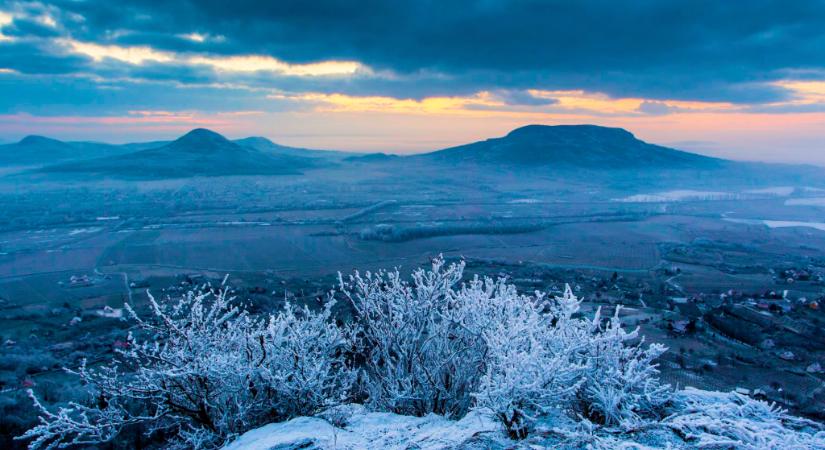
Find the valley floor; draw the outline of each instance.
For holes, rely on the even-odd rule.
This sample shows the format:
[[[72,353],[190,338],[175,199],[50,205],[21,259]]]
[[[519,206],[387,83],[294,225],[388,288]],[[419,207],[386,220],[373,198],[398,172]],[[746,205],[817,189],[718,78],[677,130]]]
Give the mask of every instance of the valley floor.
[[[305,177],[236,177],[155,181],[100,180],[81,183],[16,175],[0,179],[0,345],[0,414],[8,420],[0,446],[21,445],[5,439],[35,418],[22,391],[32,386],[48,402],[60,403],[75,397],[80,387],[69,382],[60,367],[76,367],[81,358],[104,362],[128,332],[129,324],[120,320],[124,301],[145,308],[147,288],[157,295],[175,295],[204,280],[219,280],[227,273],[255,311],[275,311],[287,300],[312,306],[336,284],[336,272],[399,267],[405,272],[437,255],[468,261],[468,274],[507,275],[521,290],[558,292],[566,281],[574,285],[587,310],[624,304],[623,319],[630,325],[639,325],[649,342],[662,342],[670,348],[660,361],[664,380],[675,386],[727,391],[739,388],[748,395],[775,401],[797,414],[825,421],[825,344],[820,330],[825,329],[825,232],[817,226],[823,218],[822,187],[773,185],[770,180],[745,186],[703,177],[685,181],[683,190],[674,180],[644,181],[628,187],[628,179],[589,183],[587,176],[562,179],[548,175],[420,172],[366,167],[361,171],[318,170]],[[350,313],[342,301],[337,312],[344,321]]]

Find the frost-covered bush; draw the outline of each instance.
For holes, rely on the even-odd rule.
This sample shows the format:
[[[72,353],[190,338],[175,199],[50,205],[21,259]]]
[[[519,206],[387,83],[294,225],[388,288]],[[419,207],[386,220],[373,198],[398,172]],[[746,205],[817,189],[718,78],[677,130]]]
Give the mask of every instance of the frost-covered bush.
[[[644,347],[636,331],[627,332],[620,325],[617,314],[603,324],[598,311],[592,320],[577,317],[580,303],[568,287],[562,297],[549,298],[545,294],[523,295],[503,279],[475,278],[459,286],[465,268],[462,263],[447,265],[438,257],[430,270],[415,270],[411,282],[403,281],[399,271],[358,274],[341,281],[341,289],[355,308],[366,358],[366,389],[373,407],[399,413],[420,415],[431,413],[462,415],[470,408],[482,408],[495,413],[513,438],[524,438],[534,421],[551,410],[563,410],[605,424],[633,428],[648,416],[653,416],[668,397],[669,389],[658,382],[654,361],[665,349],[659,345]]]
[[[627,332],[621,327],[617,311],[613,318],[603,325],[598,310],[591,321],[573,316],[579,311],[579,301],[567,286],[563,295],[551,300],[541,293],[530,296],[518,295],[513,287],[500,280],[496,282],[475,280],[462,290],[477,300],[478,319],[473,320],[483,337],[487,354],[486,370],[476,394],[477,407],[489,409],[499,416],[512,438],[524,438],[533,422],[553,409],[560,409],[606,424],[631,428],[640,424],[644,417],[654,417],[669,396],[669,387],[659,384],[654,359],[664,351],[664,347],[653,345],[645,348],[640,340],[636,342],[638,331]]]
[[[462,277],[463,263],[445,265],[442,258],[433,261],[432,270],[417,269],[412,275],[412,283],[404,281],[398,271],[356,274],[346,278],[339,276],[341,291],[355,309],[361,347],[365,360],[364,368],[366,375],[364,387],[374,408],[404,414],[423,415],[429,413],[459,416],[467,412],[483,361],[482,356],[483,347],[478,338],[444,315],[459,307],[454,287]]]
[[[582,412],[590,419],[607,425],[620,426],[625,429],[631,429],[643,425],[649,418],[658,418],[663,406],[670,399],[670,387],[659,382],[657,365],[653,362],[667,349],[660,344],[652,344],[645,347],[643,338],[638,337],[638,328],[628,333],[622,326],[618,317],[620,308],[616,307],[614,316],[602,325],[599,310],[594,319],[588,336],[585,356],[588,366],[584,373],[584,383],[579,395],[582,402]]]
[[[532,297],[518,294],[514,286],[508,285],[502,280],[481,279],[475,278],[461,289],[459,294],[467,310],[462,321],[463,325],[481,336],[485,346],[484,353],[483,375],[475,393],[476,407],[490,410],[501,420],[511,437],[520,439],[526,437],[531,423],[539,416],[554,408],[564,408],[569,404],[583,382],[582,374],[586,367],[576,353],[587,338],[582,331],[569,327],[572,311],[568,303],[575,300],[569,292],[554,303],[541,294]]]
[[[127,309],[137,325],[139,338],[131,334],[113,363],[99,368],[88,368],[85,363],[74,373],[90,386],[95,401],[87,404],[71,403],[52,413],[35,400],[41,423],[20,437],[31,440],[29,448],[60,448],[76,444],[94,444],[110,441],[125,428],[134,424],[142,424],[151,432],[162,431],[176,437],[170,448],[216,448],[238,434],[265,423],[314,412],[322,407],[338,402],[353,382],[353,371],[346,366],[343,355],[349,344],[348,333],[330,322],[331,301],[320,314],[288,305],[278,315],[267,318],[254,318],[235,303],[224,285],[218,288],[206,286],[179,299],[157,302],[149,295],[152,317],[144,321],[127,304]]]

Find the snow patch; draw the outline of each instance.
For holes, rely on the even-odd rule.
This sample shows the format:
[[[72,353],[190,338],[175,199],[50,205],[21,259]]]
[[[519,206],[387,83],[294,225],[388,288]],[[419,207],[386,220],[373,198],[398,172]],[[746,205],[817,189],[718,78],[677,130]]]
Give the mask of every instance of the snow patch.
[[[339,429],[323,419],[314,417],[301,417],[286,422],[268,425],[248,432],[224,448],[224,450],[267,450],[281,446],[285,448],[312,448],[345,450],[352,449],[403,449],[414,448],[422,450],[432,450],[453,448],[483,433],[490,433],[503,438],[500,425],[493,418],[478,412],[472,412],[460,420],[455,421],[433,414],[422,417],[405,416],[389,413],[369,412],[362,411],[349,418],[348,424]]]

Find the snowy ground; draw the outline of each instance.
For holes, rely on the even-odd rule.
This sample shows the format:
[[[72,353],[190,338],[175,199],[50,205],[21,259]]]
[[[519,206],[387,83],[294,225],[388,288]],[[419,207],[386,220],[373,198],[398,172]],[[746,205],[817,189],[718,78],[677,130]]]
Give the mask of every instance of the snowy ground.
[[[820,424],[789,416],[765,403],[734,393],[710,392],[687,388],[674,396],[674,413],[657,423],[642,424],[634,431],[600,428],[587,422],[577,422],[561,414],[543,420],[525,441],[510,441],[495,420],[482,412],[472,412],[461,420],[453,421],[434,415],[414,417],[368,411],[361,405],[349,405],[328,411],[316,417],[300,417],[287,422],[267,425],[244,434],[223,450],[322,449],[490,449],[518,448],[531,449],[557,448],[562,449],[590,448],[596,450],[619,449],[690,449],[695,448],[765,450],[792,450],[825,449],[825,428]]]
[[[499,424],[485,414],[471,413],[456,422],[437,415],[421,417],[404,416],[390,413],[368,412],[362,405],[349,405],[324,414],[320,417],[301,417],[282,423],[270,424],[247,433],[225,448],[225,450],[269,450],[275,448],[368,449],[439,449],[452,448],[468,442],[479,434],[501,435]],[[338,423],[342,428],[333,426],[331,422]]]

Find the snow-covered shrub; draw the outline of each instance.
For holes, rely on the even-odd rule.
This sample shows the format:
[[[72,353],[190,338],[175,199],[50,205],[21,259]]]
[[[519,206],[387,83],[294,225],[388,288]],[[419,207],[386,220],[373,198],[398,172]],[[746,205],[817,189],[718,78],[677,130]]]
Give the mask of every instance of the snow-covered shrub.
[[[600,311],[596,312],[587,344],[585,356],[589,366],[584,373],[584,383],[580,395],[583,411],[590,419],[609,425],[616,425],[629,429],[642,425],[646,418],[657,418],[663,405],[670,399],[670,387],[659,382],[657,365],[653,362],[667,349],[660,344],[652,344],[645,347],[643,338],[639,338],[638,328],[628,333],[622,326],[618,317],[620,308],[616,307],[614,316],[603,325],[600,319]]]
[[[475,279],[461,290],[476,300],[477,318],[465,323],[468,328],[476,328],[482,335],[486,350],[486,368],[477,393],[477,407],[490,409],[501,418],[509,434],[515,438],[524,438],[534,421],[552,409],[560,409],[605,424],[632,428],[639,425],[645,417],[654,417],[669,397],[670,388],[658,382],[656,365],[652,362],[666,349],[658,344],[644,347],[637,330],[628,333],[621,326],[617,310],[612,319],[602,324],[599,309],[592,320],[573,316],[578,313],[580,303],[567,285],[564,294],[551,300],[540,292],[532,296],[518,295],[513,286],[487,279],[483,283]]]
[[[366,379],[364,387],[374,408],[405,414],[420,415],[435,413],[452,416],[463,415],[470,408],[471,396],[480,374],[482,347],[478,339],[444,316],[451,309],[458,308],[454,286],[461,280],[464,263],[445,265],[443,259],[438,258],[433,261],[431,270],[418,269],[412,273],[412,283],[405,282],[398,271],[356,274],[346,277],[339,276],[341,292],[354,306],[362,351],[364,355]]]
[[[431,270],[416,269],[410,282],[403,281],[399,271],[358,274],[340,280],[341,289],[355,308],[366,359],[366,387],[372,407],[404,414],[422,415],[430,412],[459,416],[472,407],[490,410],[501,420],[511,437],[524,438],[535,420],[553,409],[560,409],[605,424],[633,428],[668,399],[669,388],[658,383],[654,360],[665,348],[655,345],[644,347],[637,331],[627,332],[620,325],[617,314],[603,325],[599,313],[591,321],[577,316],[580,303],[568,286],[561,297],[550,298],[543,294],[523,295],[503,279],[475,278],[459,286],[463,273],[464,263],[446,265],[441,257],[433,261]]]
[[[459,295],[467,309],[462,321],[463,326],[480,335],[485,346],[480,383],[474,395],[477,402],[476,407],[490,410],[499,418],[512,438],[524,439],[536,418],[554,408],[566,408],[581,386],[586,363],[577,354],[587,342],[586,330],[572,321],[571,314],[576,310],[569,307],[575,300],[568,288],[564,298],[556,299],[557,305],[547,300],[542,293],[532,297],[518,294],[514,286],[508,285],[502,280],[481,279],[475,278],[461,289]]]
[[[177,438],[169,447],[188,448],[215,448],[234,436],[265,423],[314,412],[321,407],[337,402],[353,381],[353,372],[346,366],[342,353],[349,344],[348,333],[329,322],[331,302],[319,313],[287,305],[281,313],[268,319],[253,317],[235,303],[224,285],[218,288],[206,286],[179,299],[159,302],[149,295],[152,317],[144,321],[127,304],[127,309],[139,330],[138,337],[131,335],[112,364],[98,368],[87,367],[85,363],[74,373],[89,385],[95,401],[89,404],[71,403],[51,413],[35,399],[35,405],[40,412],[40,423],[20,437],[32,440],[29,445],[31,449],[64,447],[74,444],[93,444],[110,441],[124,428],[134,424],[143,424],[149,432],[163,431]]]

